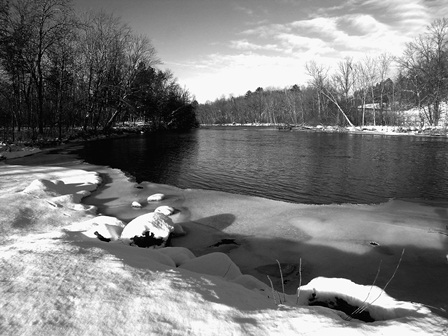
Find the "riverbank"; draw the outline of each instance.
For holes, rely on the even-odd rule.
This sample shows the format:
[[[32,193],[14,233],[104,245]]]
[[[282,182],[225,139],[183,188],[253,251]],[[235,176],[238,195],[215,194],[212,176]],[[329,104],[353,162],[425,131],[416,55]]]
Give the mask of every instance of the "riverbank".
[[[326,125],[328,126],[320,125],[315,126],[305,125],[277,124],[263,123],[250,123],[246,124],[233,123],[229,124],[201,124],[201,127],[206,128],[233,127],[256,127],[277,129],[281,131],[302,131],[317,132],[340,133],[360,134],[383,135],[400,135],[423,136],[444,137],[448,137],[448,131],[446,127],[438,126],[429,126],[421,128],[413,126],[367,126],[347,127]]]
[[[436,316],[446,316],[448,297],[445,280],[448,276],[446,228],[448,217],[445,206],[393,201],[378,205],[339,205],[317,206],[285,203],[261,198],[200,190],[184,190],[170,186],[150,183],[135,183],[118,170],[85,164],[66,154],[41,153],[21,160],[6,160],[14,165],[1,164],[1,206],[3,232],[1,263],[8,271],[3,280],[1,332],[5,335],[39,331],[54,334],[101,331],[110,335],[152,333],[163,334],[228,335],[319,334],[326,333],[350,335],[383,333],[391,336],[402,330],[409,334],[441,334],[448,329],[447,321]],[[137,216],[151,211],[161,204],[174,207],[177,211],[172,217],[173,221],[182,225],[187,232],[187,236],[172,239],[172,246],[189,248],[197,258],[218,252],[226,254],[238,265],[242,273],[262,281],[267,286],[263,295],[220,277],[194,273],[155,262],[145,249],[132,248],[128,249],[77,234],[69,234],[61,228],[96,217],[93,206],[102,214],[116,217],[126,223]],[[418,302],[432,307],[433,313],[406,314],[406,305],[401,304],[401,317],[366,324],[355,319],[345,320],[331,310],[321,307],[295,306],[295,296],[286,295],[285,304],[277,307],[272,297],[267,276],[272,280],[275,289],[282,292],[277,260],[282,264],[286,294],[294,294],[301,277],[304,285],[317,276],[346,278],[370,288],[379,270],[376,286],[384,287],[401,264],[385,292],[398,300]],[[72,175],[79,177],[71,183],[79,187],[95,171],[102,181],[97,190],[83,200],[84,206],[75,211],[69,204],[54,208],[45,201],[47,195],[37,198],[25,196],[20,192],[36,178],[59,179]],[[158,191],[168,196],[162,203],[153,204],[145,201],[147,196]],[[132,201],[139,201],[143,206],[137,209],[130,207]]]

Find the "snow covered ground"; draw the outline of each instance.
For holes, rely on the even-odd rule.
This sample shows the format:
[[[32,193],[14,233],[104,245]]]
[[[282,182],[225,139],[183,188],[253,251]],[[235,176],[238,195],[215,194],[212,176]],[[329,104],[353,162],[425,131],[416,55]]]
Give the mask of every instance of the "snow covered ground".
[[[0,335],[328,335],[444,335],[448,334],[448,286],[447,238],[448,212],[445,204],[393,201],[378,205],[338,205],[320,206],[293,204],[252,197],[200,190],[182,190],[171,186],[148,183],[135,184],[118,170],[75,163],[64,163],[64,167],[53,165],[0,165]],[[171,239],[172,248],[144,249],[124,244],[119,240],[104,243],[90,234],[106,222],[111,226],[127,223],[138,216],[153,211],[160,205],[172,206],[177,211],[169,217],[184,228],[187,235]],[[159,202],[146,202],[147,196],[161,192],[167,197]],[[137,209],[130,206],[135,200],[143,206]],[[283,293],[279,262],[285,284]],[[297,287],[302,283],[297,299]]]

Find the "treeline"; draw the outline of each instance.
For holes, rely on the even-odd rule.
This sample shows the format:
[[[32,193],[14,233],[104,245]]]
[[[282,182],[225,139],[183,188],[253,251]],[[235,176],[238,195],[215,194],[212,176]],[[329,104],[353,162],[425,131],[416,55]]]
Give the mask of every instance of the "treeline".
[[[434,21],[423,34],[419,35],[413,42],[407,44],[402,57],[393,57],[386,53],[376,57],[367,56],[357,62],[348,57],[340,61],[335,69],[330,69],[314,62],[306,63],[306,71],[311,79],[307,85],[300,86],[296,85],[285,88],[259,88],[237,97],[223,97],[212,102],[208,101],[198,107],[197,115],[201,124],[254,123],[329,125],[406,125],[409,121],[403,111],[414,108],[418,111],[417,120],[420,126],[427,125],[438,126],[440,119],[442,105],[448,101],[448,20],[444,18]],[[391,80],[391,74],[394,67],[398,69],[397,75]]]
[[[75,12],[70,0],[0,0],[0,123],[3,139],[13,141],[16,134],[33,139],[52,136],[61,139],[74,130],[93,131],[109,131],[116,121],[138,120],[147,122],[154,129],[167,128],[178,129],[196,126],[195,106],[188,91],[180,87],[170,70],[163,71],[156,67],[162,63],[148,37],[135,34],[130,27],[119,18],[103,12],[79,14]]]

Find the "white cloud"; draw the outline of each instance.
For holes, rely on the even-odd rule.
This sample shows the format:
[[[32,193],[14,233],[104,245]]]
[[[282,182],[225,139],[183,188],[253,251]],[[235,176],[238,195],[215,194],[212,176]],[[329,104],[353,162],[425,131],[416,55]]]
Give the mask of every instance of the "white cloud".
[[[333,30],[337,29],[337,23],[336,25],[337,18],[323,17],[317,17],[311,19],[296,21],[290,24],[293,28],[305,29],[309,32],[323,34],[327,33],[331,33]]]
[[[318,38],[311,38],[304,36],[288,33],[290,34],[280,34],[276,37],[280,40],[285,52],[295,54],[299,57],[299,54],[311,56],[328,54],[329,53],[334,53],[335,49],[328,43]]]
[[[235,49],[242,50],[253,50],[251,51],[259,50],[274,51],[278,51],[280,50],[276,44],[265,44],[267,45],[256,44],[248,41],[247,39],[242,39],[244,40],[236,40],[230,41],[230,47]]]

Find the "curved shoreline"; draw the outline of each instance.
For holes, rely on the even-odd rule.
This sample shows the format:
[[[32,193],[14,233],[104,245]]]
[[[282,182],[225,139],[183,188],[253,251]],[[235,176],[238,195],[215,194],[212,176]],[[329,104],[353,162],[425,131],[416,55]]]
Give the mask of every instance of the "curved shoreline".
[[[330,205],[310,205],[289,203],[261,198],[206,190],[180,189],[173,186],[144,182],[138,184],[134,182],[120,170],[102,166],[95,166],[77,161],[71,154],[54,154],[43,152],[23,159],[22,163],[33,165],[63,166],[68,169],[81,169],[98,172],[104,181],[83,203],[96,206],[103,215],[110,215],[128,222],[139,215],[152,211],[155,206],[170,205],[179,211],[171,218],[186,227],[187,236],[173,239],[171,245],[189,248],[198,256],[217,251],[227,253],[241,269],[244,274],[252,275],[266,283],[266,274],[271,274],[275,287],[280,288],[281,284],[280,277],[272,276],[279,269],[276,260],[293,270],[286,277],[286,292],[291,293],[296,290],[299,280],[295,271],[299,259],[303,260],[303,283],[319,276],[348,278],[357,283],[367,285],[372,283],[379,264],[382,259],[381,274],[378,281],[384,284],[392,273],[402,250],[406,249],[404,260],[387,293],[400,300],[419,302],[448,310],[448,294],[445,289],[448,272],[446,265],[448,212],[442,204],[430,206],[421,202],[409,202],[397,200],[375,205],[334,204]],[[153,204],[143,202],[148,195],[160,192],[168,196],[162,203]],[[134,200],[142,202],[143,208],[133,209],[131,204]],[[227,240],[236,244],[218,244]]]

